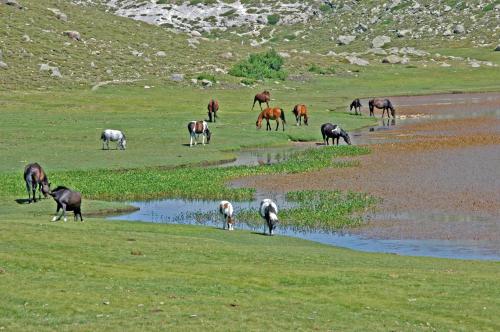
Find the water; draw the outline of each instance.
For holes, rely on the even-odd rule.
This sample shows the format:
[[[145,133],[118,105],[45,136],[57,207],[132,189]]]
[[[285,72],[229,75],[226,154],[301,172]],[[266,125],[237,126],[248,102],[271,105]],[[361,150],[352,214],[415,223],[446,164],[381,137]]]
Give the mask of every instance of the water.
[[[377,239],[339,232],[331,232],[304,230],[278,227],[277,235],[284,235],[313,241],[329,245],[342,247],[366,252],[389,253],[408,256],[425,256],[460,259],[495,260],[500,262],[500,253],[494,244],[482,241],[421,240]],[[129,202],[140,210],[129,214],[107,218],[113,220],[122,220],[169,224],[179,224],[196,225],[222,228],[222,220],[218,213],[218,201],[187,200],[177,199],[166,199],[142,202]],[[235,227],[236,231],[241,230],[264,231],[264,220],[261,226],[251,226],[238,219],[238,211],[244,210],[254,210],[257,215],[261,199],[265,197],[273,198],[281,209],[293,207],[293,203],[286,201],[282,195],[266,195],[259,193],[255,201],[233,202],[237,222]]]

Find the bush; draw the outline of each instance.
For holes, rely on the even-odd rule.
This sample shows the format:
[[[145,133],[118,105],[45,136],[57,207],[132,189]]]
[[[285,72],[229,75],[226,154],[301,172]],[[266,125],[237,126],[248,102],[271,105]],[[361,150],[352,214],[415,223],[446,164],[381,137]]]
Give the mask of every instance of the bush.
[[[267,18],[268,24],[272,25],[276,25],[279,21],[280,20],[280,16],[277,14],[270,14],[272,15],[268,15]]]
[[[216,79],[214,75],[207,73],[202,73],[197,76],[198,81],[199,80],[203,80],[205,79],[210,81],[214,83],[216,82]]]
[[[248,59],[238,63],[231,68],[228,74],[238,77],[243,77],[255,79],[263,79],[267,78],[284,80],[288,74],[281,68],[284,63],[283,59],[275,50],[271,50],[265,53],[251,54]]]
[[[254,84],[256,81],[253,79],[249,78],[245,78],[240,81],[240,82],[245,85],[249,86]]]
[[[315,64],[313,64],[308,68],[309,72],[311,72],[323,75],[330,74],[334,74],[335,72],[335,68],[332,66],[331,66],[327,68],[323,68]]]

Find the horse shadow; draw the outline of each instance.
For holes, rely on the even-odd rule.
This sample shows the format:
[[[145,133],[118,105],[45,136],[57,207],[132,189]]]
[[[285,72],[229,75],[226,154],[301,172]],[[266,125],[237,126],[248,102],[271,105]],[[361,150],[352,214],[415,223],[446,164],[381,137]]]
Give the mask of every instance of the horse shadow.
[[[254,231],[250,233],[254,235],[268,236],[268,234],[266,233]]]
[[[30,204],[29,201],[29,199],[25,198],[19,198],[14,200],[16,203],[21,205],[22,204]],[[51,197],[42,197],[41,199],[37,199],[37,202],[50,198]]]

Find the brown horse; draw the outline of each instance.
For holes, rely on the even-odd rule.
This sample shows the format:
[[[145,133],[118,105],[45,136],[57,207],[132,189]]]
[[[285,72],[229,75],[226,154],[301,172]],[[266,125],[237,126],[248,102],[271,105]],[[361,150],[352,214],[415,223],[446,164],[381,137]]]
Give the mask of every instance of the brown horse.
[[[255,95],[253,104],[252,109],[253,111],[255,103],[258,101],[260,107],[262,112],[262,108],[261,104],[266,102],[267,108],[269,108],[270,94],[270,92],[266,90],[256,95]]]
[[[283,132],[285,130],[285,126],[286,122],[285,119],[284,110],[280,108],[266,108],[260,113],[256,122],[256,126],[259,130],[260,129],[262,125],[262,121],[265,117],[267,123],[266,128],[266,130],[271,130],[271,126],[269,120],[275,120],[277,124],[275,131],[276,130],[277,131],[279,127],[280,118],[282,121]]]
[[[33,163],[27,165],[24,170],[24,178],[26,183],[26,187],[28,194],[28,200],[31,204],[31,198],[30,191],[32,191],[32,197],[34,202],[36,202],[36,193],[37,185],[39,188],[39,199],[41,199],[40,191],[45,196],[43,197],[47,197],[50,192],[50,183],[48,182],[48,178],[43,169],[38,163]]]
[[[213,122],[216,122],[217,114],[219,107],[218,101],[215,99],[211,99],[207,107],[208,110],[209,122],[212,122],[212,118],[213,118]]]
[[[296,118],[297,126],[301,125],[302,120],[302,116],[304,119],[304,124],[307,125],[308,125],[308,114],[306,106],[302,104],[297,104],[292,111]]]
[[[369,100],[369,104],[370,116],[374,116],[374,107],[379,108],[377,109],[382,109],[382,119],[384,116],[385,111],[387,111],[387,115],[390,119],[389,109],[391,112],[391,114],[394,119],[395,117],[395,112],[396,112],[390,100],[386,99],[381,99],[376,98]]]

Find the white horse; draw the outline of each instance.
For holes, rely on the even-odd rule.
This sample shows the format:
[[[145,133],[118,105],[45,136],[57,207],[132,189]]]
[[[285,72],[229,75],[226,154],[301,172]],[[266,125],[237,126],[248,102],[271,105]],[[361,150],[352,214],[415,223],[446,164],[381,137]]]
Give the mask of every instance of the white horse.
[[[192,121],[188,123],[188,129],[190,136],[190,148],[193,144],[193,140],[196,146],[199,135],[202,135],[202,144],[205,145],[205,137],[207,140],[207,144],[210,142],[211,134],[206,121]]]
[[[278,209],[276,203],[274,202],[270,199],[263,199],[260,205],[260,211],[259,211],[262,218],[265,219],[267,225],[269,229],[269,235],[273,235],[274,234],[274,230],[279,222],[277,214],[278,214]],[[265,233],[265,226],[264,228],[264,235]]]
[[[107,129],[102,132],[101,137],[102,142],[103,140],[103,145],[102,149],[104,150],[104,144],[106,144],[108,151],[109,149],[109,141],[113,141],[117,142],[117,149],[119,148],[123,150],[127,149],[126,148],[126,138],[123,132],[118,130],[108,129]]]
[[[234,231],[234,216],[233,212],[234,212],[232,204],[228,201],[222,200],[219,204],[219,212],[221,215],[224,221],[223,222],[223,229],[226,229],[226,225],[228,226],[228,230],[232,231],[233,229]]]

